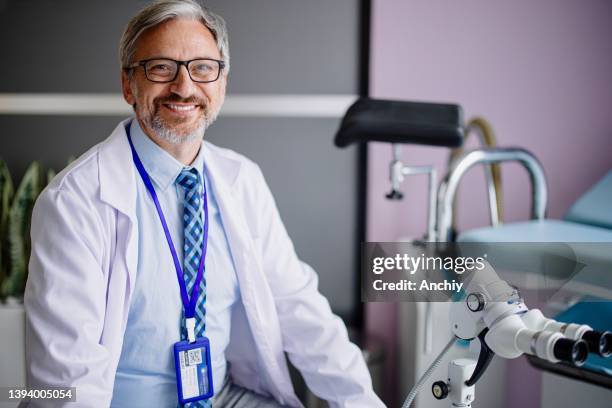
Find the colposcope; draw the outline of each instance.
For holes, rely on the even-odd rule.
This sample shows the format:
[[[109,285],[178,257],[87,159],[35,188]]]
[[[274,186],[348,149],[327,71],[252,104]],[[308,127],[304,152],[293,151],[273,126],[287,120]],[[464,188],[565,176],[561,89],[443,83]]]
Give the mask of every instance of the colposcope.
[[[533,355],[552,363],[562,362],[578,366],[584,363],[590,352],[608,358],[612,353],[612,333],[595,331],[588,325],[570,324],[559,322],[545,317],[539,309],[529,309],[516,289],[500,278],[490,264],[487,268],[474,274],[466,289],[464,298],[450,305],[449,322],[454,337],[411,391],[402,407],[409,407],[414,398],[456,339],[471,340],[478,339],[480,343],[480,352],[477,360],[466,358],[455,359],[448,364],[448,379],[434,382],[431,390],[436,399],[448,398],[451,407],[470,407],[475,398],[475,384],[481,378],[495,355],[508,359],[517,358],[524,354]]]

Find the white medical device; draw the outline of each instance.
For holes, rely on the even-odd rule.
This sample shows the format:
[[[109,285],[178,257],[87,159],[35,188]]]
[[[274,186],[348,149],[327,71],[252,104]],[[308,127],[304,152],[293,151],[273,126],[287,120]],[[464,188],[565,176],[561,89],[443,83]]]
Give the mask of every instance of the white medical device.
[[[478,360],[464,358],[452,360],[448,365],[448,379],[435,382],[432,386],[432,392],[435,398],[440,399],[448,398],[451,407],[470,407],[475,399],[475,384],[486,370],[494,355],[509,359],[517,358],[523,354],[530,354],[553,363],[563,362],[579,366],[583,364],[590,352],[606,357],[612,355],[612,333],[594,331],[589,325],[567,324],[546,318],[539,309],[528,309],[516,289],[500,278],[490,265],[485,269],[475,272],[466,286],[466,299],[452,303],[449,315],[450,327],[455,337],[431,366],[437,366],[443,355],[457,339],[472,340],[478,338],[481,347]],[[403,407],[407,408],[435,367],[429,369],[417,384],[404,403]]]

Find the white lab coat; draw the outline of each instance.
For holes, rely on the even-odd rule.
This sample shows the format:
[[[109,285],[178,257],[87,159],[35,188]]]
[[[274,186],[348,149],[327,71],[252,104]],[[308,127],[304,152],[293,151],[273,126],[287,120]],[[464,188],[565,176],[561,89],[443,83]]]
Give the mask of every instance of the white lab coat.
[[[137,174],[122,121],[106,141],[95,146],[55,177],[36,202],[32,222],[32,252],[24,300],[26,311],[26,354],[28,386],[33,387],[56,386],[77,387],[78,406],[104,407],[110,404],[137,267],[138,232],[135,216]],[[257,165],[237,153],[204,142],[203,146],[205,162],[218,203],[238,277],[242,303],[232,317],[231,340],[226,354],[234,382],[260,393],[271,395],[280,403],[292,406],[301,406],[291,384],[284,352],[301,372],[310,388],[333,407],[375,407],[384,406],[373,392],[370,377],[359,349],[349,341],[344,323],[331,312],[328,302],[317,290],[317,276],[311,268],[299,260],[280,218],[273,198]]]

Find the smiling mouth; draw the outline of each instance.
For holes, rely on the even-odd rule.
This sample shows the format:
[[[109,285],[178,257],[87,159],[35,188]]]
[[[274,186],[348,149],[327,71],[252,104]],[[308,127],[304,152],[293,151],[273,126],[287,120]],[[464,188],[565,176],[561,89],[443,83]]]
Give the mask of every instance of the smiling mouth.
[[[163,104],[163,106],[172,111],[181,113],[194,111],[199,108],[199,105],[193,104],[180,104],[166,103],[168,104]]]

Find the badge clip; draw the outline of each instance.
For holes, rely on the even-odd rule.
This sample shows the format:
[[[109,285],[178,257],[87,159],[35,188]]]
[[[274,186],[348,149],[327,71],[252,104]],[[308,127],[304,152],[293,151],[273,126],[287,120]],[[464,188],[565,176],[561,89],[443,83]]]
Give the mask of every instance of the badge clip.
[[[196,318],[192,317],[190,318],[186,318],[186,325],[188,341],[190,343],[194,343],[196,338],[195,335],[195,319]]]

